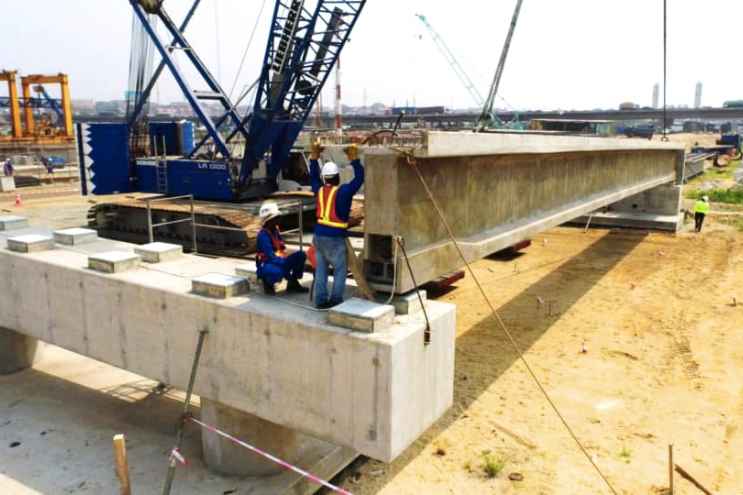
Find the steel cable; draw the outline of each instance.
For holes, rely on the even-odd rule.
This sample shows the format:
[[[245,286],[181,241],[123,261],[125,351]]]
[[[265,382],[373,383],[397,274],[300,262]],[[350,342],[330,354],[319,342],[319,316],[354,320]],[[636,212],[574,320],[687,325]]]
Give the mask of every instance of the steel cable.
[[[493,315],[534,382],[583,454],[596,471],[613,495],[618,495],[617,491],[592,458],[564,417],[538,378],[515,340],[490,300],[470,264],[465,257],[455,237],[453,232],[432,192],[419,169],[414,156],[408,150],[397,150],[402,152],[406,158],[407,162],[415,172],[444,227],[458,254],[462,260]]]

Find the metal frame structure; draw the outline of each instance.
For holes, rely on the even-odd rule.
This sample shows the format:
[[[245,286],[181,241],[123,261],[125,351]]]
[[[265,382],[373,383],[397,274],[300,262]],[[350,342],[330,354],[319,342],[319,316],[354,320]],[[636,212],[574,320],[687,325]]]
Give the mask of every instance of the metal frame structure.
[[[0,75],[0,81],[7,81],[10,96],[0,98],[0,108],[10,108],[12,134],[9,140],[18,141],[32,141],[41,143],[52,142],[70,142],[74,140],[73,116],[68,76],[64,74],[50,75],[30,75],[21,77],[22,97],[19,97],[16,71],[2,71]],[[34,109],[49,109],[55,112],[60,118],[62,131],[52,135],[39,135],[34,114]],[[44,87],[45,84],[59,84],[61,89],[61,99],[55,99],[51,98]],[[32,89],[41,95],[41,97],[31,97]],[[23,125],[21,121],[21,109],[23,113]]]
[[[228,145],[218,130],[219,125],[213,121],[202,105],[201,101],[215,101],[221,103],[226,112],[217,122],[223,122],[229,118],[247,140],[248,136],[235,109],[227,95],[184,36],[183,29],[189,22],[201,0],[195,0],[181,27],[177,27],[160,3],[153,8],[148,6],[152,10],[146,10],[139,0],[129,0],[134,11],[162,57],[162,61],[170,70],[182,92],[202,124],[206,128],[208,136],[213,140],[216,150],[225,159],[232,158]],[[173,53],[176,50],[182,51],[208,88],[208,91],[197,91],[193,89],[175,60]],[[167,45],[160,39],[148,15],[156,15],[173,38],[173,42]],[[160,73],[156,73],[148,87],[153,86]],[[198,150],[195,149],[191,156]]]
[[[23,97],[25,101],[31,101],[31,86],[43,86],[45,84],[59,84],[61,89],[62,118],[64,131],[63,138],[71,140],[74,139],[73,117],[68,76],[62,73],[55,75],[29,75],[21,78]],[[36,125],[33,113],[33,109],[27,104],[24,109],[25,134],[28,136],[34,136],[36,131]]]
[[[188,195],[172,196],[165,196],[150,198],[140,198],[146,203],[148,236],[150,244],[155,242],[155,229],[161,227],[183,223],[191,223],[192,229],[192,247],[193,253],[198,253],[197,237],[196,233],[198,228],[217,230],[242,231],[240,228],[206,224],[196,222],[195,200],[193,193]],[[152,203],[163,202],[168,202],[180,199],[187,199],[190,203],[190,213],[189,217],[161,222],[153,223],[152,210]],[[299,251],[304,251],[304,230],[303,223],[304,203],[300,199],[297,204],[298,226],[299,227],[282,232],[283,235],[298,234]]]
[[[448,63],[466,89],[477,106],[481,107],[485,104],[485,100],[476,86],[459,62],[456,57],[443,39],[430,23],[425,15],[419,14],[414,14],[425,26],[428,30],[436,46]]]
[[[523,0],[517,0],[507,36],[503,46],[498,65],[486,100],[483,105],[482,112],[478,121],[478,126],[479,130],[483,130],[491,121],[500,121],[495,114],[494,107],[495,101],[499,88],[515,30],[519,18]]]
[[[6,81],[8,85],[8,92],[7,105],[10,109],[10,113],[12,134],[12,139],[21,139],[23,136],[23,130],[21,125],[20,112],[20,105],[17,86],[17,71],[2,71],[0,74],[0,81]]]
[[[272,160],[269,166],[269,176],[276,176],[288,158],[292,146],[310,114],[347,41],[365,5],[367,0],[319,0],[313,13],[305,8],[305,0],[277,0],[252,114],[249,123],[251,140],[246,150],[240,177],[240,185],[245,184],[260,160],[270,151]]]
[[[136,15],[162,58],[129,119],[130,129],[139,117],[155,84],[165,67],[169,69],[200,122],[207,129],[206,137],[198,142],[187,158],[192,158],[209,143],[213,143],[216,154],[226,161],[237,160],[228,144],[238,135],[244,138],[246,145],[235,187],[236,193],[247,189],[253,181],[254,172],[263,160],[267,161],[268,181],[273,181],[288,162],[291,150],[354,27],[367,0],[318,0],[314,10],[306,9],[307,0],[276,0],[272,23],[260,77],[255,86],[256,94],[251,114],[240,116],[231,100],[185,38],[184,33],[201,0],[195,0],[180,26],[176,26],[164,9],[161,1],[129,0]],[[174,51],[182,51],[207,87],[207,91],[195,91],[174,59]],[[215,120],[210,117],[201,103],[206,100],[220,102],[225,112]],[[166,45],[158,35],[153,23],[154,18],[159,18],[174,41]],[[235,128],[226,138],[219,130],[228,122]]]

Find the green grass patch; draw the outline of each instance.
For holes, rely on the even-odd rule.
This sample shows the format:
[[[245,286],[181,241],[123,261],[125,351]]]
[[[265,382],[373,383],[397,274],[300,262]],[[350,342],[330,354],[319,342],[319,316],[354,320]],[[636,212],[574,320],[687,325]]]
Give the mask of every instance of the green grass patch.
[[[686,193],[686,197],[690,199],[699,199],[706,195],[708,196],[711,202],[733,204],[743,204],[743,186],[735,186],[728,189],[714,189],[706,191],[696,190],[691,190]]]
[[[495,456],[488,451],[484,451],[483,454],[483,463],[482,468],[485,474],[489,478],[495,478],[502,472],[506,465],[506,461],[504,458]]]
[[[710,180],[733,180],[735,171],[741,166],[741,160],[733,160],[735,161],[730,161],[728,165],[724,167],[711,167],[707,169],[703,173],[689,181],[688,184],[692,186],[700,184]]]
[[[631,460],[632,455],[632,451],[628,448],[625,445],[620,452],[619,456],[624,462],[629,464]]]
[[[732,215],[730,216],[721,216],[717,217],[717,221],[726,225],[732,226],[739,232],[743,232],[743,216]]]

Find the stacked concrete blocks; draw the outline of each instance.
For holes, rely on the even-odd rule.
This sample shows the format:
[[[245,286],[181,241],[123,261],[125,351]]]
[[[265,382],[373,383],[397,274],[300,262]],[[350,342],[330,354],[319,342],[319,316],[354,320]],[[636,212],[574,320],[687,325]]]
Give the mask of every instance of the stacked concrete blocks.
[[[390,305],[385,305],[357,298],[353,298],[331,309],[328,314],[328,320],[331,324],[361,332],[372,333],[382,331],[391,327],[394,322],[395,308]]]
[[[159,242],[155,242],[135,247],[134,252],[141,257],[144,262],[149,263],[157,263],[169,261],[179,258],[183,253],[182,246],[173,244]]]
[[[216,273],[212,273],[192,279],[192,290],[195,294],[218,299],[225,299],[238,296],[243,295],[249,292],[250,285],[247,279],[240,277]]]
[[[95,230],[80,228],[68,228],[70,229],[65,229],[54,231],[53,236],[56,243],[68,246],[74,246],[90,242],[95,242],[98,238],[97,233]]]
[[[31,253],[49,250],[54,248],[54,240],[51,236],[34,234],[29,234],[8,238],[7,241],[7,248],[12,251],[22,253]]]
[[[28,227],[28,222],[27,218],[19,216],[11,215],[7,215],[3,216],[0,216],[0,231],[6,231],[20,229]]]
[[[92,270],[110,274],[124,272],[136,267],[141,260],[141,257],[131,252],[119,251],[110,251],[89,256],[88,261],[88,267]]]

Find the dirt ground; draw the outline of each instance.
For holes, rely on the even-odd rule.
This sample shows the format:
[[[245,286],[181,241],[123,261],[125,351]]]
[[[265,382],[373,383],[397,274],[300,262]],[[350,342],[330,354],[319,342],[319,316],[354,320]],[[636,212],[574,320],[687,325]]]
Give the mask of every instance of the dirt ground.
[[[668,134],[667,136],[670,142],[681,143],[685,145],[687,152],[691,151],[691,148],[697,144],[704,146],[712,146],[716,145],[716,141],[720,137],[718,133],[676,133],[672,134]],[[654,141],[659,141],[663,138],[661,134],[656,134],[653,138]]]
[[[474,270],[548,392],[618,493],[660,495],[667,484],[667,449],[674,443],[675,461],[717,494],[743,494],[743,291],[739,288],[743,275],[743,234],[712,218],[701,235],[685,232],[676,236],[655,233],[557,228],[538,236],[523,255],[513,260],[481,260]],[[458,305],[454,407],[391,465],[360,459],[336,481],[356,495],[427,494],[596,494],[609,492],[542,397],[491,317],[470,276],[438,299]],[[131,461],[136,493],[159,493],[177,408],[171,398],[149,394],[150,382],[52,347],[35,369],[0,379],[0,494],[115,493],[115,478],[111,467],[110,434],[123,431],[132,437]],[[53,197],[26,200],[20,212],[64,226],[84,219],[85,200]],[[197,461],[182,475],[179,493],[242,493],[238,482],[210,475]],[[688,482],[676,478],[677,495],[699,493]],[[497,475],[490,479],[483,470],[486,456]],[[19,211],[5,198],[0,198],[0,210]],[[524,481],[509,481],[511,473],[520,473]]]
[[[620,494],[661,494],[667,485],[668,444],[674,444],[675,461],[717,494],[743,493],[743,345],[743,305],[733,306],[733,298],[741,299],[742,236],[733,230],[712,220],[703,234],[684,233],[676,236],[655,233],[591,231],[558,228],[539,236],[523,257],[507,262],[484,260],[475,265],[476,272],[540,379],[587,449]],[[609,493],[542,397],[488,312],[472,280],[468,278],[443,299],[458,305],[455,404],[448,414],[390,467],[371,461],[359,467],[358,483],[345,484],[357,494],[430,494],[493,493],[558,494]],[[494,480],[484,474],[484,451],[506,465]],[[677,479],[676,494],[698,493],[688,482]],[[521,483],[507,480],[511,472],[523,475]]]

